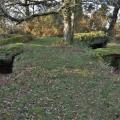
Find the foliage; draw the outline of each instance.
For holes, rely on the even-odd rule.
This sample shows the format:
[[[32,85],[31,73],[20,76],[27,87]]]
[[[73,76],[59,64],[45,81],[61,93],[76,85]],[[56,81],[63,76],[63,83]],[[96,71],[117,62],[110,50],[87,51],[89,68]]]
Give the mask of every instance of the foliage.
[[[77,31],[77,33],[84,32],[90,32],[91,29],[89,24],[90,20],[91,19],[87,16],[83,16],[83,18],[82,16],[77,27],[79,28]]]
[[[96,30],[97,31],[102,30],[106,31],[106,26],[108,21],[108,17],[104,15],[107,13],[103,13],[105,12],[99,10],[99,11],[96,12],[92,14],[92,16],[89,22],[90,28],[92,30]]]
[[[98,39],[102,39],[100,40],[104,39],[108,39],[108,38],[104,32],[100,31],[99,32],[95,32],[83,33],[79,33],[75,34],[75,39],[80,42],[84,42],[88,43],[92,41]]]
[[[62,35],[63,33],[63,25],[61,21],[61,16],[59,15],[58,14],[55,18],[55,15],[48,15],[50,16],[39,17],[28,22],[23,22],[25,23],[21,24],[20,28],[21,27],[23,32],[33,34],[31,35],[42,36],[48,36],[53,35],[51,36],[56,35]]]

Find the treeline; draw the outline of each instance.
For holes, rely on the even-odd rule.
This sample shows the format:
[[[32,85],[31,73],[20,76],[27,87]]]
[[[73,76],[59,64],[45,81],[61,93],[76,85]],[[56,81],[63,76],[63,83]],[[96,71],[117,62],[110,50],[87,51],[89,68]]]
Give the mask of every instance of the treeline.
[[[39,0],[35,1],[27,0],[21,1],[23,0],[15,1],[7,1],[3,0],[0,4],[1,27],[1,31],[3,31],[11,33],[15,33],[19,32],[23,33],[27,33],[35,35],[43,36],[50,35],[59,35],[59,36],[63,35],[65,41],[67,41],[71,43],[73,42],[74,34],[74,33],[78,32],[99,31],[103,31],[109,35],[110,36],[116,34],[115,30],[119,31],[119,28],[117,20],[118,20],[118,17],[120,5],[120,1],[118,0],[115,1],[111,0],[104,1],[102,0],[91,0],[93,1],[85,0],[63,0],[59,1],[53,0]],[[12,23],[6,20],[10,19],[11,21],[15,21],[18,25]],[[110,6],[114,7],[113,8],[113,12],[111,13],[110,14],[111,9]],[[116,24],[117,21],[117,26]]]

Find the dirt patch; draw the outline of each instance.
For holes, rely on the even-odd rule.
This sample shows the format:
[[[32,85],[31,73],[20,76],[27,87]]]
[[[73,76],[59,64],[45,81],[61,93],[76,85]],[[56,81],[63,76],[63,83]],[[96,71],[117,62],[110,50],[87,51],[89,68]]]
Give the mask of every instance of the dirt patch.
[[[83,49],[77,48],[72,48],[74,49],[70,49],[74,52],[80,52],[84,53],[85,51]]]
[[[60,50],[62,48],[63,51],[69,51],[74,52],[85,53],[85,51],[83,49],[79,48],[74,48],[70,46],[62,46],[61,48],[60,46]]]
[[[0,87],[3,86],[7,85],[9,81],[9,75],[4,75],[0,74]]]

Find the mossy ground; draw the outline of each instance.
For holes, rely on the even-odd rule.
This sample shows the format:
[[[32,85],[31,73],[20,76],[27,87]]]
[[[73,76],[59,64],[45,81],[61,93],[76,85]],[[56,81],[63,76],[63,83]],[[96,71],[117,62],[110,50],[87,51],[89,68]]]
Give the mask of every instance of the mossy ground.
[[[14,43],[22,42],[23,43],[28,42],[34,39],[32,37],[31,35],[14,35],[16,34],[11,35],[7,34],[9,35],[4,35],[9,37],[0,39],[0,46]]]
[[[104,64],[105,63],[98,62],[92,57],[93,51],[85,46],[77,45],[76,44],[71,46],[61,42],[61,38],[53,37],[48,37],[40,39],[24,44],[24,51],[21,55],[16,57],[14,65],[14,71],[11,75],[5,76],[1,75],[0,82],[0,120],[53,120],[113,120],[116,115],[120,115],[120,80],[120,76],[115,74],[111,73],[111,68]]]

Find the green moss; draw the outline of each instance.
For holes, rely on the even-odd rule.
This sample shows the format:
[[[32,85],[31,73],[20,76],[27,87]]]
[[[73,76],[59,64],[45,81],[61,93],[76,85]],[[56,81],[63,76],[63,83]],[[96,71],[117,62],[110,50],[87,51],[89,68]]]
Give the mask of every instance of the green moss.
[[[3,58],[15,55],[23,51],[23,44],[21,43],[18,43],[14,44],[10,44],[4,47],[0,48],[0,58]]]
[[[108,48],[100,48],[95,50],[95,56],[100,57],[102,57],[112,55],[120,55],[120,47],[110,47]]]
[[[33,38],[29,35],[24,36],[26,35],[14,35],[9,38],[4,39],[0,40],[0,45],[4,45],[14,43],[20,43],[18,42],[22,43],[20,42],[24,43],[32,40]]]

